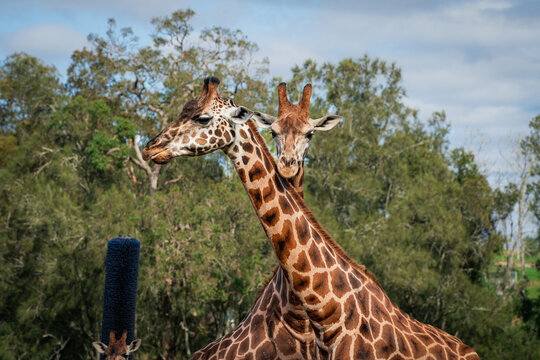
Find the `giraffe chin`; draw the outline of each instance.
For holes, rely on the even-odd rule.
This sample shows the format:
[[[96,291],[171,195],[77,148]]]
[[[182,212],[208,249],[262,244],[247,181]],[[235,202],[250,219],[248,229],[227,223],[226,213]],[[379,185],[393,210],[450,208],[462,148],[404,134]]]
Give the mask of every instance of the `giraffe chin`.
[[[165,150],[153,155],[152,156],[151,158],[155,163],[160,164],[165,164],[170,161],[171,158],[173,158],[173,154],[169,150]]]

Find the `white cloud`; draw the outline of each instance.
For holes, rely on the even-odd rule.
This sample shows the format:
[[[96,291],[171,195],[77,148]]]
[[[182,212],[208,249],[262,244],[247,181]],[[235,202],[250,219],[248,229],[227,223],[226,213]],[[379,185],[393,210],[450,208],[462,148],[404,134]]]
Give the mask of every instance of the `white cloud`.
[[[9,52],[26,52],[34,56],[45,58],[69,57],[74,50],[83,47],[86,43],[85,36],[71,27],[55,24],[43,24],[34,26],[23,28],[9,34],[3,34],[2,39],[3,46]]]
[[[465,3],[461,3],[457,5],[452,5],[445,8],[445,12],[449,15],[453,17],[458,19],[469,18],[476,18],[483,15],[487,13],[493,14],[494,12],[498,12],[512,8],[512,4],[508,2],[504,1],[477,1],[475,2]]]
[[[20,0],[11,4],[10,7],[20,9],[39,8],[45,11],[52,11],[58,13],[72,14],[79,12],[90,12],[107,14],[111,14],[109,17],[113,17],[112,14],[131,15],[143,19],[148,19],[159,14],[168,14],[179,8],[188,7],[185,3],[192,3],[193,1],[185,1],[180,2],[173,0],[163,0],[153,1],[150,3],[146,0],[95,0],[91,1],[81,0],[49,0],[45,1],[39,0]]]

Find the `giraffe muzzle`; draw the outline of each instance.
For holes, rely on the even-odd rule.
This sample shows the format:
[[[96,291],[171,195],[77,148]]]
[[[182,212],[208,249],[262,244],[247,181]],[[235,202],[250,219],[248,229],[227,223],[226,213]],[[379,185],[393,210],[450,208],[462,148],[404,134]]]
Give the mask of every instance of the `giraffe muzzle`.
[[[150,148],[146,147],[143,151],[143,159],[146,161],[150,160],[150,159],[156,163],[160,164],[164,164],[168,162],[173,156],[172,152],[166,149],[160,147],[154,148]]]
[[[298,172],[299,168],[296,159],[289,159],[281,158],[278,162],[277,168],[280,175],[285,178],[291,178],[295,176]]]

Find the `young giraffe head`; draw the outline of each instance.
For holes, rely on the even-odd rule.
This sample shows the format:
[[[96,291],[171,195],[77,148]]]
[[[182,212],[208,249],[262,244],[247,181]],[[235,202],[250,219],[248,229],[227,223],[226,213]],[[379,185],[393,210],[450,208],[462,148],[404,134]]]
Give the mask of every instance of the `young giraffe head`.
[[[136,351],[140,347],[141,343],[141,339],[137,339],[131,342],[131,343],[128,347],[126,343],[127,333],[125,330],[119,340],[117,340],[115,334],[112,330],[109,335],[109,346],[101,342],[93,342],[93,346],[99,354],[104,354],[107,360],[123,360],[127,359],[130,354]]]
[[[277,118],[269,115],[258,112],[254,113],[253,119],[257,121],[259,127],[266,128],[270,128],[273,137],[276,144],[278,160],[277,165],[279,174],[285,178],[292,178],[298,173],[300,166],[306,155],[309,143],[315,131],[326,131],[332,129],[342,118],[336,115],[328,115],[318,119],[313,119],[309,118],[309,106],[312,89],[311,84],[307,84],[304,88],[302,97],[298,104],[294,105],[287,99],[287,90],[285,82],[278,85],[278,94],[279,106]]]
[[[145,160],[151,159],[157,163],[167,163],[172,157],[183,156],[196,156],[205,154],[230,145],[235,137],[234,129],[236,124],[243,124],[252,116],[253,112],[244,107],[236,105],[232,99],[221,97],[217,91],[219,81],[216,77],[205,78],[203,89],[198,99],[189,101],[184,107],[179,117],[163,129],[156,137],[149,141],[142,154]]]

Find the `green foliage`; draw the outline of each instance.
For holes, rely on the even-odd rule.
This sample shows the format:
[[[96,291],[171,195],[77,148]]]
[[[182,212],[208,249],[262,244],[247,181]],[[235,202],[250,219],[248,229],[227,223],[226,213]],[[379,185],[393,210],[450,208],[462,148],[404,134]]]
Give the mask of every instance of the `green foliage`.
[[[61,90],[54,67],[45,66],[40,60],[22,53],[16,53],[5,59],[0,69],[0,127],[3,134],[14,131],[19,127],[26,127],[26,131],[55,109],[58,96]]]
[[[112,150],[117,150],[122,144],[119,139],[109,136],[109,134],[103,131],[98,130],[93,133],[92,139],[88,144],[86,150],[92,164],[98,171],[105,171],[111,168],[112,164],[116,162],[116,167],[121,168],[123,164],[119,162],[127,157],[127,148],[124,147],[124,151],[113,151],[109,157],[109,152]]]
[[[275,114],[277,103],[275,88],[280,79],[264,80],[268,61],[254,58],[258,47],[238,31],[217,27],[202,30],[197,37],[191,25],[194,12],[188,9],[151,21],[155,28],[152,46],[137,47],[137,39],[129,28],[118,29],[113,19],[105,36],[89,35],[90,47],[74,52],[65,85],[59,82],[55,69],[26,54],[11,55],[0,67],[0,325],[0,359],[68,358],[86,359],[94,356],[91,344],[100,332],[106,241],[125,232],[142,241],[137,310],[137,332],[144,342],[138,354],[143,358],[182,359],[231,329],[249,310],[257,290],[277,263],[242,186],[222,154],[193,159],[178,159],[163,167],[141,162],[137,147],[180,113],[182,105],[200,91],[201,78],[209,73],[222,77],[222,91],[240,104]],[[448,126],[444,112],[434,113],[425,125],[416,118],[416,111],[406,106],[399,67],[367,56],[320,65],[310,60],[293,69],[289,87],[293,101],[306,81],[314,83],[311,117],[338,112],[345,120],[337,129],[314,137],[306,167],[306,200],[323,225],[346,250],[349,255],[372,270],[394,302],[415,317],[459,336],[489,359],[535,358],[538,353],[538,301],[514,295],[502,300],[484,280],[494,251],[502,246],[493,224],[512,212],[512,188],[493,191],[478,168],[473,155],[462,149],[448,150]],[[539,119],[535,120],[527,147],[535,149]]]

